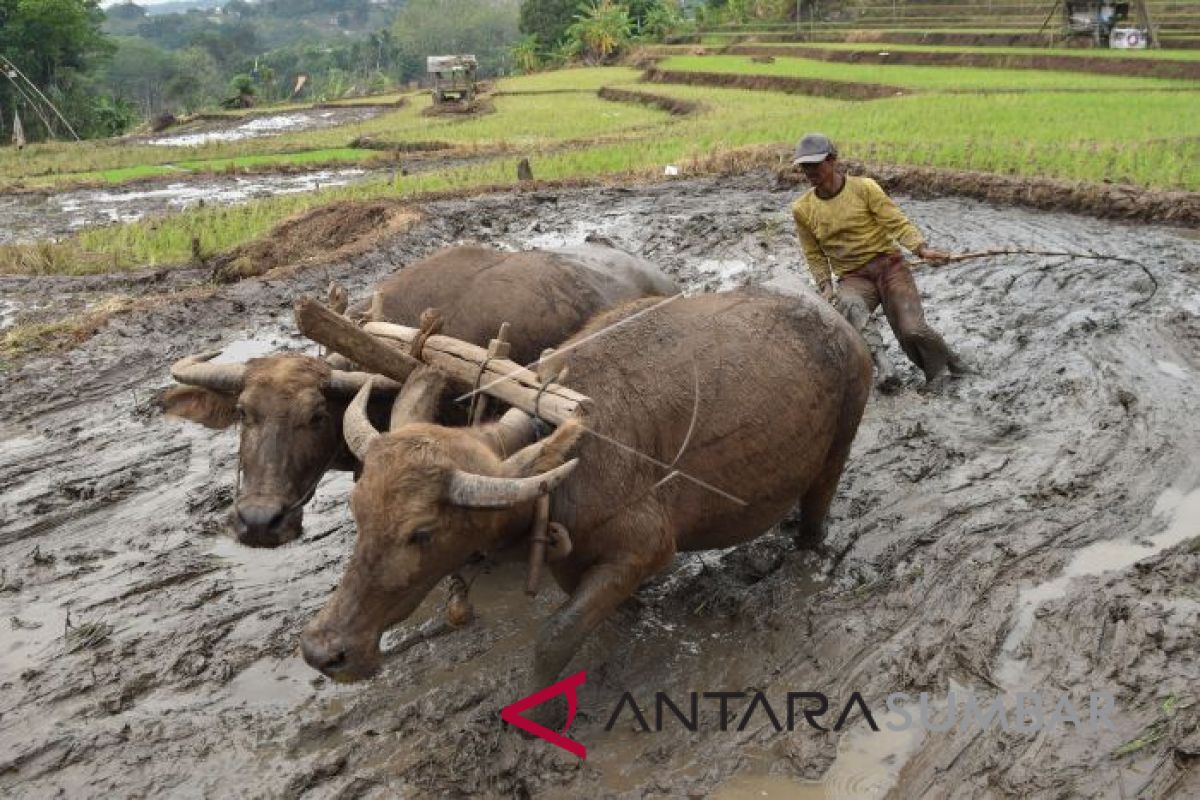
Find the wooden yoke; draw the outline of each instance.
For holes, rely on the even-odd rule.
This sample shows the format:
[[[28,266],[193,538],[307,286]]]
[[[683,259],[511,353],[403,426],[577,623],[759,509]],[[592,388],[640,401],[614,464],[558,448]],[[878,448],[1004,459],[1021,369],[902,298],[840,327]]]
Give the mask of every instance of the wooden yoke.
[[[424,340],[420,360],[439,369],[461,385],[473,390],[478,379],[479,391],[532,415],[536,413],[544,420],[554,425],[560,425],[569,419],[583,415],[592,402],[589,398],[558,383],[544,384],[534,372],[505,358],[490,358],[486,349],[447,336],[431,335]],[[421,333],[418,329],[390,323],[370,322],[362,330],[373,336],[398,342],[411,352],[411,345]],[[374,368],[369,363],[363,367]]]

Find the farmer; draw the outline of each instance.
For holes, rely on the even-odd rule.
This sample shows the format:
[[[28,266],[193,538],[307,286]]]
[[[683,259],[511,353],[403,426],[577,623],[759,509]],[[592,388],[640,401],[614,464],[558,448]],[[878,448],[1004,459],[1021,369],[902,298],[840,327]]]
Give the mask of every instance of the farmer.
[[[927,381],[931,381],[948,369],[957,375],[968,370],[939,334],[927,324],[915,282],[897,243],[921,258],[935,262],[949,258],[952,254],[927,246],[922,235],[873,179],[844,175],[838,168],[836,146],[822,133],[808,133],[798,143],[793,164],[801,167],[812,188],[793,203],[792,212],[808,267],[822,296],[834,305],[865,337],[875,360],[880,387],[890,387],[899,382],[883,351],[883,341],[875,330],[866,331],[871,312],[881,304],[896,337],[908,358],[924,372]]]

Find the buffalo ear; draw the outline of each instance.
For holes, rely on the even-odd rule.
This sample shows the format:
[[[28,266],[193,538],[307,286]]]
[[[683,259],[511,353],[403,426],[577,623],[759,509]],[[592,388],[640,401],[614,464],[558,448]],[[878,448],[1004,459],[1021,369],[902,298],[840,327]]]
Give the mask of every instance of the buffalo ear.
[[[212,429],[220,430],[230,427],[236,419],[236,397],[193,386],[177,386],[166,391],[161,398],[165,416],[181,418],[200,424]]]
[[[557,428],[555,432],[546,438],[522,449],[504,461],[505,476],[517,478],[529,477],[547,472],[566,463],[583,433],[583,429],[578,421],[569,420]]]

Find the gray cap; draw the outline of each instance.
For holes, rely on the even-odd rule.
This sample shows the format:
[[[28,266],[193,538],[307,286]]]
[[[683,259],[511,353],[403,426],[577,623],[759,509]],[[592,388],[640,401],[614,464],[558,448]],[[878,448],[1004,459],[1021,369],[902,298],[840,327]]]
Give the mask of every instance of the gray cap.
[[[830,155],[837,156],[837,148],[826,135],[819,133],[809,133],[804,135],[797,145],[793,165],[821,163]]]

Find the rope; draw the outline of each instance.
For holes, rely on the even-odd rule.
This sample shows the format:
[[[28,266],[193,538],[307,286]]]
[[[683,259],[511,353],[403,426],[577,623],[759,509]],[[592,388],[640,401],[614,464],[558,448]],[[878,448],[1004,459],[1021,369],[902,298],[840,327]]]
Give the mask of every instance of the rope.
[[[540,416],[540,402],[543,395],[549,386],[554,383],[559,373],[555,373],[546,380],[540,383],[535,399],[534,408],[534,418],[539,421],[547,425],[553,425],[551,423]],[[536,433],[537,429],[535,427],[535,434],[540,441],[542,437]]]
[[[472,426],[478,423],[477,417],[478,411],[483,401],[482,396],[479,391],[480,384],[488,366],[492,360],[497,360],[497,358],[489,354],[481,363],[474,383],[471,395],[473,397],[469,413],[469,422]]]

